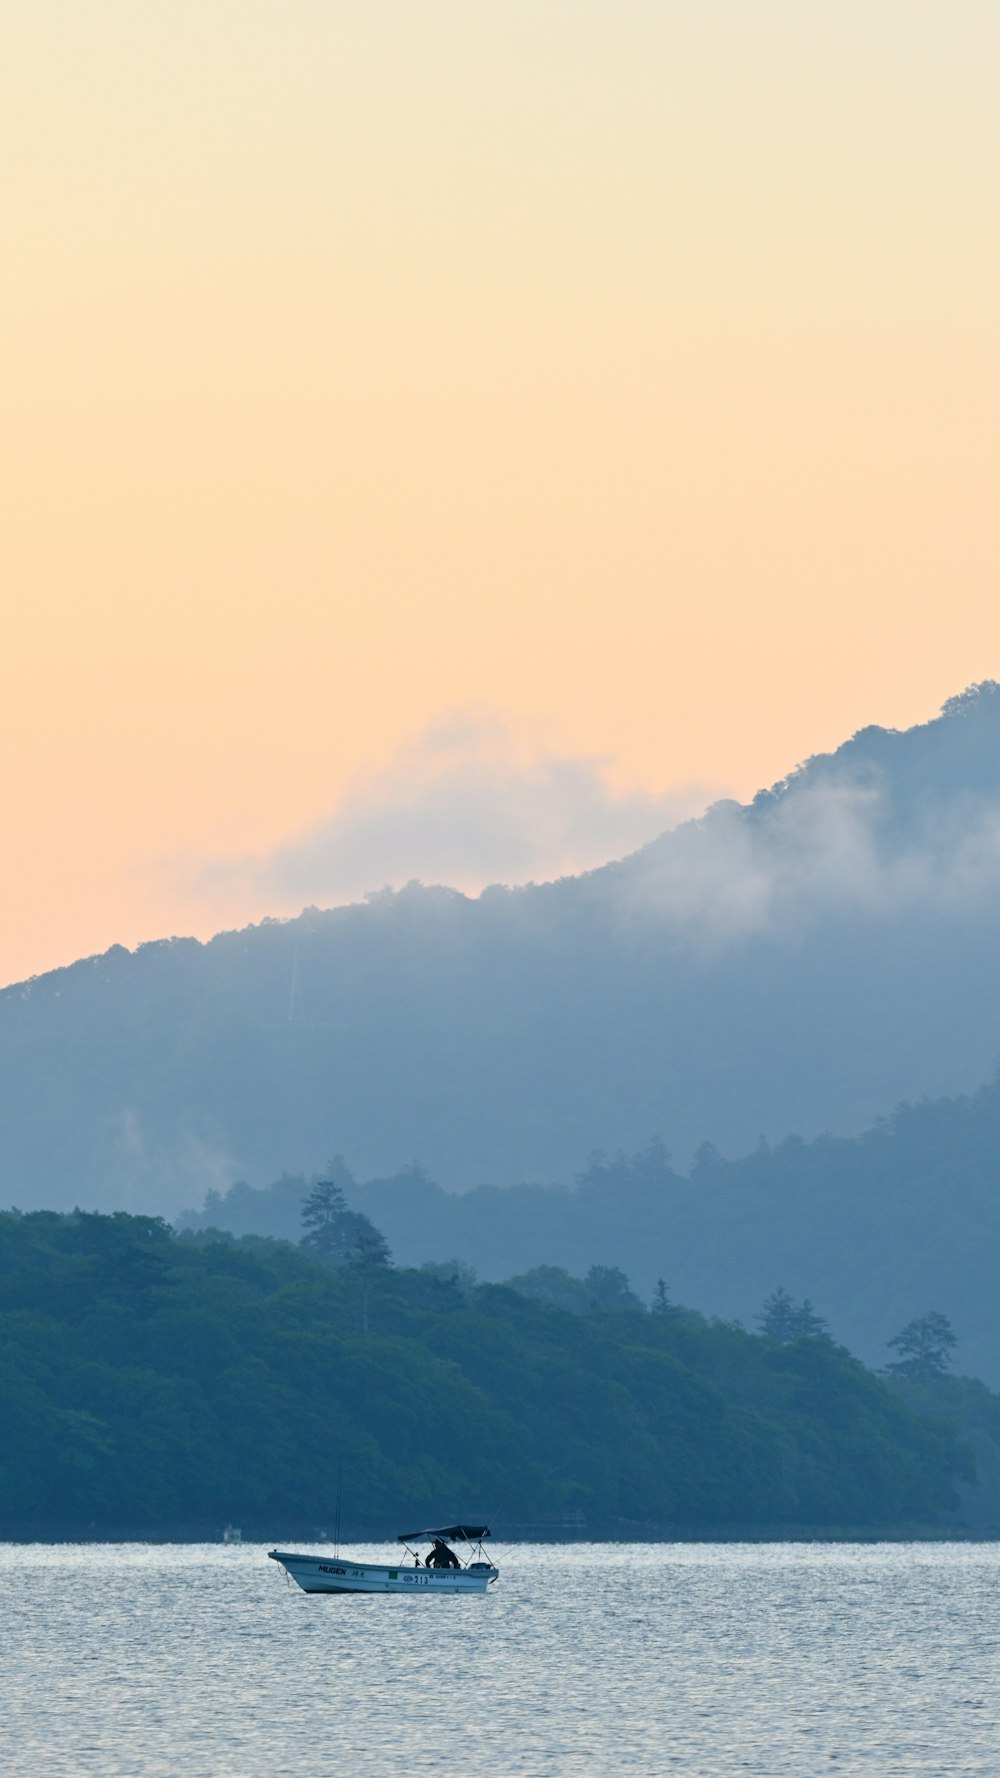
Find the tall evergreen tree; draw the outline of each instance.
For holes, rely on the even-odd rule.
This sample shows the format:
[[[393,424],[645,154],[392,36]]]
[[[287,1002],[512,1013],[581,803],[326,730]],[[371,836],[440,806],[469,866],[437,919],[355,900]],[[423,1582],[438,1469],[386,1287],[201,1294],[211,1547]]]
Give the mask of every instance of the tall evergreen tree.
[[[301,1221],[304,1230],[300,1244],[329,1262],[343,1258],[345,1249],[345,1221],[350,1215],[341,1188],[331,1180],[327,1179],[317,1183],[302,1204]]]
[[[670,1314],[675,1312],[675,1305],[671,1302],[667,1285],[664,1279],[661,1277],[657,1279],[651,1306],[652,1312],[659,1314]]]
[[[798,1337],[798,1311],[791,1296],[784,1288],[779,1286],[764,1302],[761,1313],[757,1318],[758,1324],[766,1336],[784,1343]]]
[[[347,1207],[342,1189],[333,1180],[325,1179],[317,1183],[302,1205],[301,1219],[304,1230],[300,1244],[331,1264],[348,1264],[370,1271],[389,1265],[390,1253],[387,1241],[367,1216]]]
[[[819,1338],[829,1338],[828,1321],[815,1312],[810,1300],[805,1298],[796,1312],[797,1322],[796,1337]]]
[[[937,1311],[931,1311],[921,1317],[915,1318],[887,1344],[900,1355],[886,1367],[901,1376],[917,1380],[943,1375],[952,1362],[952,1356],[957,1340],[948,1317]]]
[[[778,1287],[764,1303],[758,1324],[765,1335],[783,1343],[802,1338],[829,1338],[828,1325],[824,1317],[818,1315],[807,1297],[798,1305],[783,1287]]]

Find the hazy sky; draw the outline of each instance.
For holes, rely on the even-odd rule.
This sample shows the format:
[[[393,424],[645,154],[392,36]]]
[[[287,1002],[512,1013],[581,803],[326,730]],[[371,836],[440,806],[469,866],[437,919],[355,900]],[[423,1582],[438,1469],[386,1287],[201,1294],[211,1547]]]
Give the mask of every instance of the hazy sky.
[[[4,981],[119,941],[214,928],[321,899],[336,844],[356,849],[330,886],[441,873],[462,881],[573,868],[722,789],[742,795],[864,723],[919,721],[969,681],[1000,672],[998,572],[1000,8],[993,0],[400,0],[33,0],[6,20],[0,82],[3,235],[0,568],[5,603],[0,675],[6,849],[0,951]],[[492,809],[510,825],[510,849],[484,844]]]

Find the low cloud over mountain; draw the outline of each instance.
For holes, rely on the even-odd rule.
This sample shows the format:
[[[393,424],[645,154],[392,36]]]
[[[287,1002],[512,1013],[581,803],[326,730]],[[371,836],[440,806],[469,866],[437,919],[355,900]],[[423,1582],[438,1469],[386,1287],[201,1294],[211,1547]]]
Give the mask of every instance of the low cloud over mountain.
[[[773,932],[799,933],[826,920],[868,916],[876,920],[934,913],[948,919],[983,911],[1000,889],[1000,693],[988,683],[951,702],[938,722],[901,733],[870,728],[832,755],[817,758],[746,807],[733,802],[717,803],[703,819],[661,837],[625,866],[625,901],[637,911],[659,917],[687,939],[715,947]]]
[[[616,787],[601,759],[568,756],[514,730],[489,712],[467,712],[429,730],[401,750],[386,771],[358,774],[327,819],[264,856],[225,861],[199,873],[196,887],[211,896],[226,892],[235,884],[269,898],[275,906],[342,902],[415,879],[452,884],[472,893],[495,881],[508,883],[561,876],[627,853],[704,808],[709,797],[696,787],[660,796],[641,790]]]
[[[856,1131],[903,1098],[965,1091],[993,1074],[1000,1050],[1000,687],[987,683],[950,702],[937,720],[905,732],[869,728],[744,806],[723,803],[614,864],[536,887],[486,890],[479,898],[415,885],[353,905],[221,936],[205,946],[182,940],[111,953],[0,994],[1,1197],[18,1203],[124,1203],[171,1209],[197,1200],[196,1172],[218,1179],[221,1162],[259,1184],[286,1168],[309,1170],[340,1149],[369,1177],[417,1157],[445,1185],[570,1176],[592,1147],[634,1149],[659,1132],[683,1165],[704,1138],[733,1154],[792,1132]],[[458,809],[472,807],[492,772],[495,807],[520,834],[545,825],[562,781],[557,763],[537,763],[535,806],[499,740],[476,734],[466,780],[460,734],[433,739],[414,809],[441,803],[438,844],[456,844]],[[351,848],[374,859],[381,825],[398,835],[403,779],[388,780],[382,797],[342,809],[332,827],[260,866],[306,894]],[[601,806],[594,775],[567,768],[565,832],[577,833]],[[434,822],[414,812],[414,834]]]

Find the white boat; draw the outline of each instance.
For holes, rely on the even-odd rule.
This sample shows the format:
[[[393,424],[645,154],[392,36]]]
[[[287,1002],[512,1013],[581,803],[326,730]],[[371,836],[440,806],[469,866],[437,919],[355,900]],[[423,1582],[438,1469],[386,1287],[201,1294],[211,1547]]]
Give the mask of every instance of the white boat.
[[[489,1527],[457,1525],[403,1534],[396,1540],[406,1546],[407,1562],[401,1560],[394,1565],[373,1564],[339,1555],[309,1555],[271,1549],[268,1557],[278,1562],[306,1593],[407,1593],[411,1595],[482,1593],[498,1578],[498,1569],[484,1556],[482,1541],[491,1535]],[[429,1541],[433,1548],[422,1562],[416,1546]],[[451,1540],[463,1544],[464,1561],[449,1548]]]

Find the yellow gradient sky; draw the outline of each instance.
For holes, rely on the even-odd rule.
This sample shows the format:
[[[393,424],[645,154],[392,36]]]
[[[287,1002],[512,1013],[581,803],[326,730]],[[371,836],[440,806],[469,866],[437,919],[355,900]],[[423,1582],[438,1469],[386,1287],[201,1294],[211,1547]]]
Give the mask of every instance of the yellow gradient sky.
[[[0,402],[3,814],[0,981],[172,930],[205,932],[298,905],[265,881],[267,857],[392,778],[396,798],[421,735],[465,712],[506,726],[513,784],[539,759],[601,759],[609,797],[701,785],[744,794],[869,721],[909,724],[972,680],[1000,673],[997,502],[1000,329],[1000,6],[990,0],[334,0],[35,0],[6,21],[0,85],[3,388]]]

